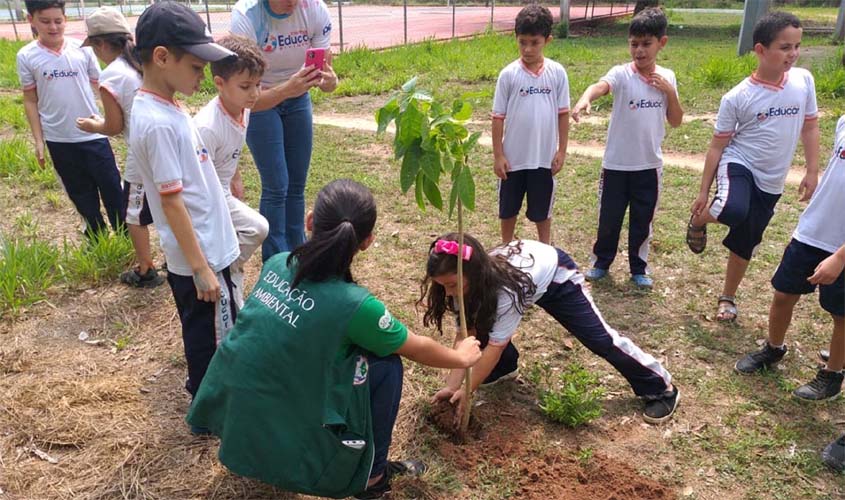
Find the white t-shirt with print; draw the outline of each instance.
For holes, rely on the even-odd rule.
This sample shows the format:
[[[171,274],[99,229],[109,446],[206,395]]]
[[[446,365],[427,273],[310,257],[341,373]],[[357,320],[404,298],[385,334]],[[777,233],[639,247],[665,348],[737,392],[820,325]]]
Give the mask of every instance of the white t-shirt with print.
[[[143,180],[145,192],[167,262],[169,271],[181,276],[192,276],[192,269],[181,249],[162,209],[161,196],[180,192],[190,217],[198,243],[211,269],[217,273],[233,263],[239,257],[239,246],[224,194],[207,150],[189,114],[175,103],[144,90],[139,90],[134,100],[131,121],[130,149],[137,160],[137,170]]]
[[[651,85],[645,75],[640,74],[633,62],[613,67],[600,79],[610,86],[613,97],[613,104],[607,136],[607,144],[602,167],[609,170],[636,171],[662,167],[662,154],[661,145],[665,135],[665,123],[669,101],[665,94]],[[654,71],[667,80],[677,92],[677,83],[674,72],[658,65]]]
[[[124,120],[124,127],[123,134],[127,141],[130,135],[130,120],[133,101],[136,94],[142,83],[142,76],[122,57],[118,57],[103,70],[99,83],[101,92],[109,92],[121,108]],[[143,181],[137,173],[136,163],[130,148],[127,152],[126,164],[123,177],[126,182],[138,184]]]
[[[527,69],[519,58],[500,71],[495,91],[492,115],[494,119],[504,119],[503,149],[511,171],[542,168],[550,168],[558,147],[558,115],[569,111],[570,102],[568,77],[563,66],[552,60],[546,58],[541,69],[536,74]]]
[[[332,24],[328,8],[323,0],[298,0],[292,14],[284,18],[270,12],[264,0],[240,0],[233,6],[230,32],[255,40],[263,54],[267,67],[261,82],[263,87],[267,88],[286,81],[304,66],[305,53],[308,48],[330,48]]]
[[[556,248],[537,241],[529,240],[520,240],[509,243],[508,247],[515,247],[521,243],[521,252],[508,257],[508,262],[514,267],[530,275],[536,288],[535,293],[530,297],[526,297],[526,307],[532,305],[543,296],[552,282],[563,283],[569,280],[577,273],[577,269],[559,266],[559,260]],[[500,290],[498,294],[497,316],[489,334],[489,344],[501,346],[507,344],[516,331],[524,313],[520,313],[507,290]],[[507,247],[499,247],[491,251],[491,255],[501,254],[507,255]]]
[[[66,37],[62,48],[58,52],[47,48],[35,39],[17,52],[17,70],[20,82],[24,90],[36,89],[38,99],[38,108],[44,139],[51,142],[68,143],[84,142],[103,138],[103,135],[85,132],[77,128],[76,119],[82,117],[86,118],[99,113],[91,86],[99,84],[100,70],[93,51],[88,47],[81,47],[81,41]]]
[[[231,181],[238,167],[238,163],[245,140],[250,110],[244,108],[242,121],[236,121],[224,108],[217,95],[203,107],[194,117],[194,122],[207,149],[225,193],[230,195],[230,187]]]
[[[759,80],[753,75],[747,78],[722,97],[715,127],[715,137],[732,137],[730,142],[723,152],[720,164],[739,163],[751,171],[758,188],[770,194],[782,194],[800,134],[805,121],[819,118],[813,76],[804,68],[793,68],[784,74],[783,80],[776,86]]]
[[[845,211],[845,115],[838,120],[836,128],[835,142],[831,157],[823,176],[807,207],[801,216],[797,227],[793,234],[793,238],[808,245],[833,253],[845,244],[845,226],[840,217]]]

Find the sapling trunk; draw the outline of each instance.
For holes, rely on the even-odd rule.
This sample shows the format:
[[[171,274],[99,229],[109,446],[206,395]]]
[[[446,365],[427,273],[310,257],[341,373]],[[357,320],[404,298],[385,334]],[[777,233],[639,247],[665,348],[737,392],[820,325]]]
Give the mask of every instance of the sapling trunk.
[[[458,341],[465,339],[468,335],[464,298],[463,264],[464,246],[464,236],[462,216],[462,203],[459,196],[457,203],[458,237],[458,248],[457,271],[458,301],[460,328]],[[459,435],[462,439],[466,439],[469,423],[472,405],[471,374],[471,367],[466,369],[465,373],[464,388],[464,395],[465,409],[462,416]]]

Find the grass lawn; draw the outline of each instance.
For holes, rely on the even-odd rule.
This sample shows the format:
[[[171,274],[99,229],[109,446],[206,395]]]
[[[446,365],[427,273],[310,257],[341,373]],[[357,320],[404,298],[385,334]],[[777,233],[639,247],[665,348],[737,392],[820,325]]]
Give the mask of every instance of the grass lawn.
[[[430,397],[441,381],[438,371],[406,363],[404,397],[394,437],[393,457],[422,457],[432,469],[422,480],[398,480],[394,498],[453,499],[549,498],[838,499],[845,497],[845,480],[825,469],[818,457],[821,448],[845,430],[841,401],[807,404],[794,400],[789,392],[815,375],[817,349],[828,345],[832,323],[812,295],[799,302],[789,335],[790,352],[778,371],[744,378],[732,372],[733,363],[765,336],[771,289],[769,282],[804,206],[789,185],[739,292],[740,322],[726,327],[712,320],[724,273],[725,250],[719,244],[725,228],[711,226],[707,252],[697,257],[686,249],[684,229],[700,177],[694,172],[667,165],[651,258],[657,284],[650,294],[636,290],[627,282],[625,233],[609,279],[593,287],[592,294],[607,321],[666,364],[683,394],[677,418],[658,428],[641,423],[640,408],[623,379],[541,311],[531,309],[516,338],[523,373],[540,362],[558,370],[576,361],[598,376],[605,393],[601,418],[573,430],[543,419],[529,386],[509,383],[481,392],[477,413],[485,428],[482,437],[460,448],[426,423]],[[0,419],[0,455],[4,468],[0,488],[14,498],[288,498],[285,494],[230,474],[217,462],[217,440],[190,437],[182,420],[189,403],[182,389],[185,369],[178,323],[168,287],[148,291],[129,290],[110,279],[52,282],[39,300],[0,320],[0,393],[5,394]],[[341,176],[356,179],[372,189],[379,207],[376,243],[356,259],[354,277],[390,306],[390,311],[412,329],[450,343],[450,332],[441,337],[424,327],[415,306],[429,241],[456,226],[438,212],[418,213],[412,198],[399,195],[398,170],[387,137],[318,125],[306,197],[309,205],[322,185]],[[475,119],[485,121],[497,72],[517,54],[511,36],[489,35],[462,42],[430,43],[385,52],[353,51],[335,60],[342,83],[339,96],[319,96],[317,110],[369,115],[391,90],[413,73],[441,95],[456,96],[469,90],[487,92]],[[0,42],[0,234],[4,239],[53,243],[77,239],[78,218],[60,188],[31,167],[32,158],[23,145],[29,138],[15,81],[13,59],[19,44]],[[746,75],[749,63],[732,57],[737,25],[708,26],[699,17],[674,13],[670,45],[661,57],[678,74],[683,102],[689,114],[715,113],[720,95]],[[571,155],[559,176],[553,239],[583,265],[587,263],[596,228],[599,160]],[[627,60],[623,25],[609,25],[576,39],[554,42],[548,54],[567,65],[574,98],[613,64]],[[496,181],[489,166],[490,149],[479,148],[471,159],[477,186],[477,210],[467,216],[467,229],[488,246],[497,242]],[[667,141],[676,152],[704,153],[712,126],[702,118],[670,132]],[[818,80],[835,81],[841,71],[832,64],[840,50],[818,37],[806,37],[807,55]],[[838,93],[820,90],[820,106],[825,113],[822,162],[826,162],[833,118],[840,114]],[[258,206],[259,179],[249,154],[242,157],[248,204]],[[572,128],[577,141],[603,140],[603,123]],[[520,220],[517,234],[531,239],[536,231]],[[259,265],[254,258],[247,270],[248,284],[256,278]],[[188,101],[194,107],[210,97],[203,92]],[[595,114],[606,115],[610,100],[603,100]],[[114,140],[118,158],[123,156],[122,139]],[[572,494],[550,488],[572,486]],[[40,458],[35,448],[58,462]]]

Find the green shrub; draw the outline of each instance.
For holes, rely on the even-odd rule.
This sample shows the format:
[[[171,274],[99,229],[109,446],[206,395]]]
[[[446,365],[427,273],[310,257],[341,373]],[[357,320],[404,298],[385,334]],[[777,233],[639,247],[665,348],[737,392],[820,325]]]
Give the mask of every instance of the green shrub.
[[[737,84],[753,72],[756,67],[757,63],[756,57],[752,54],[747,54],[741,57],[731,57],[727,58],[719,57],[712,57],[703,63],[695,73],[695,79],[706,87],[721,89],[722,88],[728,89]]]
[[[836,57],[826,61],[815,68],[813,72],[814,76],[816,89],[818,97],[823,98],[837,99],[845,96],[845,70],[841,64],[842,56],[841,51],[837,51]]]
[[[53,245],[33,239],[16,239],[5,242],[0,234],[0,311],[16,316],[21,308],[28,306],[46,298],[46,292],[53,284],[58,276],[57,267],[60,252]]]
[[[121,272],[131,264],[134,256],[134,252],[131,240],[125,232],[113,233],[106,231],[101,231],[84,241],[78,246],[74,246],[65,241],[62,262],[65,278],[70,283],[93,285],[117,278]]]
[[[529,379],[536,387],[541,408],[544,414],[552,420],[573,428],[587,423],[601,416],[602,410],[602,400],[605,393],[604,389],[598,386],[598,378],[578,363],[570,363],[555,379],[549,364],[538,364],[533,366],[529,373]]]

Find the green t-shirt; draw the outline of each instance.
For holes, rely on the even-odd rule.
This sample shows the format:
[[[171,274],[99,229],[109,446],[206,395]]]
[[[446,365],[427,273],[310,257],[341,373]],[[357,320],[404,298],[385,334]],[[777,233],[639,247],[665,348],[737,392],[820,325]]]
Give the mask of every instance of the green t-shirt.
[[[377,356],[383,357],[393,353],[403,345],[407,339],[407,328],[390,314],[385,305],[373,296],[369,295],[358,308],[350,320],[348,326],[347,334],[344,344],[348,346],[357,345],[371,352]]]

